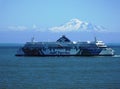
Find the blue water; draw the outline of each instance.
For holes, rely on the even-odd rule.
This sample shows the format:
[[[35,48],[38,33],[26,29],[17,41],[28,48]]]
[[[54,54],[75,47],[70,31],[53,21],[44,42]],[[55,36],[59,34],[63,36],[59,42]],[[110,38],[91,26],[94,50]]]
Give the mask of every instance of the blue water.
[[[120,46],[112,46],[112,47],[115,51],[116,55],[112,57],[111,56],[103,57],[18,57],[14,56],[16,52],[19,47],[13,45],[9,46],[5,45],[7,46],[0,46],[0,89],[120,89]]]

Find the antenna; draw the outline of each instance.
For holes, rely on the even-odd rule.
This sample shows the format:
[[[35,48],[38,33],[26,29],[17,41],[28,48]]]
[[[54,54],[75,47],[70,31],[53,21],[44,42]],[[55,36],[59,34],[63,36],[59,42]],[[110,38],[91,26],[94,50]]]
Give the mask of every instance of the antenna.
[[[94,38],[94,42],[97,42],[97,38],[95,32],[93,32]]]
[[[32,44],[34,41],[34,35],[31,39]]]
[[[95,35],[94,40],[96,43],[97,41],[97,39]]]

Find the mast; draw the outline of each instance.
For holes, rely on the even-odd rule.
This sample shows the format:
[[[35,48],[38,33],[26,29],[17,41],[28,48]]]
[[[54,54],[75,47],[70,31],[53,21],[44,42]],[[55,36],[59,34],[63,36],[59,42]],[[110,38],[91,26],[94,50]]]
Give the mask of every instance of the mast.
[[[97,41],[97,39],[95,35],[94,40],[96,43]]]
[[[34,41],[34,35],[31,39],[32,44]]]

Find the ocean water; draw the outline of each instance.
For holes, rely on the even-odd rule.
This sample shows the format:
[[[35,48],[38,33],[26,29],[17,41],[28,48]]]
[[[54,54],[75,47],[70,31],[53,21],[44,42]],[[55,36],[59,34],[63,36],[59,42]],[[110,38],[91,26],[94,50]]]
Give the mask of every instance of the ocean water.
[[[46,57],[18,57],[14,56],[19,46],[15,45],[3,45],[5,46],[0,45],[0,89],[120,89],[120,47],[119,45],[115,46],[111,46],[115,51],[116,56],[97,57],[99,56],[93,57]]]

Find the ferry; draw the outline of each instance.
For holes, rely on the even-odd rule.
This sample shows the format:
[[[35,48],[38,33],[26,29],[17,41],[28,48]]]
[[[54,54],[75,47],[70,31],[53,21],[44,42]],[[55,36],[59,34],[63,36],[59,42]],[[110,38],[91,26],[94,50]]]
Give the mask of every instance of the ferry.
[[[32,42],[26,42],[26,44],[17,51],[16,56],[112,56],[114,55],[114,51],[113,49],[108,47],[103,41],[98,41],[95,36],[95,40],[94,41],[78,42],[74,42],[69,39],[64,35],[62,36],[55,42],[36,42],[35,43],[34,38],[30,41]]]

